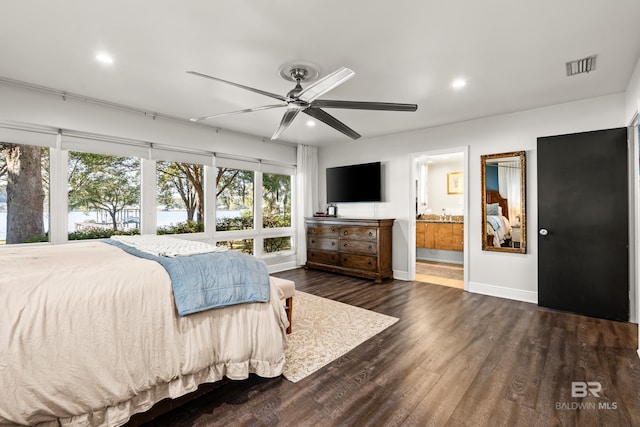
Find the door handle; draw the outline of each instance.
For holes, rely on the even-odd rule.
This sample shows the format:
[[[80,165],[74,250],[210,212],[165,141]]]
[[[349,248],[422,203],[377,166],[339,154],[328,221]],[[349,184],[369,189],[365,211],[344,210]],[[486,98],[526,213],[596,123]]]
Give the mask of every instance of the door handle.
[[[547,229],[543,228],[539,230],[539,234],[542,236],[547,236],[549,232],[548,231]]]

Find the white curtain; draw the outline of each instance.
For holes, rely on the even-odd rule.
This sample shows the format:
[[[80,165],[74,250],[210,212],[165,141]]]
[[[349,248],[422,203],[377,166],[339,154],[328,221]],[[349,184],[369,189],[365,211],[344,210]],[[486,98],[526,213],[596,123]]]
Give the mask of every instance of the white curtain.
[[[297,148],[296,196],[296,233],[297,251],[296,260],[298,265],[304,265],[306,262],[306,234],[304,218],[311,216],[316,212],[318,205],[318,176],[317,147],[308,146],[299,144]]]
[[[521,198],[520,193],[520,163],[517,161],[511,161],[507,162],[498,162],[498,178],[499,192],[502,197],[507,199],[509,211],[508,215],[511,225],[519,225],[520,209],[520,202]]]

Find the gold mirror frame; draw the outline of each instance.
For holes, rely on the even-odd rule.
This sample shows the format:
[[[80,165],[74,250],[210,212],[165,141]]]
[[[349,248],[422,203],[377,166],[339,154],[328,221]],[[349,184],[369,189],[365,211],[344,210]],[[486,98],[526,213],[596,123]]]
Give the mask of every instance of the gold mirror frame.
[[[525,151],[518,151],[514,152],[486,155],[481,155],[481,184],[482,204],[481,208],[482,216],[482,249],[486,251],[493,251],[513,253],[526,253],[527,222],[526,219],[526,184]],[[496,203],[502,206],[507,204],[507,199],[503,199],[497,191],[487,191],[487,164],[498,163],[500,159],[516,161],[519,161],[520,171],[519,175],[520,181],[520,201],[519,209],[520,225],[518,230],[516,225],[512,230],[512,238],[506,241],[504,246],[495,246],[493,243],[494,236],[490,235],[487,227],[489,227],[487,216],[487,202]],[[520,241],[518,245],[515,239],[519,237]]]

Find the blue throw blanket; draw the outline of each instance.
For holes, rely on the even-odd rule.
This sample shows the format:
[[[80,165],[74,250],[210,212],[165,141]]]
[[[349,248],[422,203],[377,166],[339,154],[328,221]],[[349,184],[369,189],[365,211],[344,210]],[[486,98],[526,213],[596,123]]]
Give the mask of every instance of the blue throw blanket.
[[[487,216],[487,220],[490,224],[494,231],[495,230],[499,230],[501,227],[500,221],[499,221],[498,217],[494,216]]]
[[[177,257],[163,257],[150,254],[110,239],[105,239],[104,242],[120,248],[133,255],[158,262],[163,266],[170,276],[175,300],[179,315],[183,316],[213,308],[249,302],[267,302],[270,294],[269,283],[269,276],[265,263],[252,256],[234,251],[217,252]]]

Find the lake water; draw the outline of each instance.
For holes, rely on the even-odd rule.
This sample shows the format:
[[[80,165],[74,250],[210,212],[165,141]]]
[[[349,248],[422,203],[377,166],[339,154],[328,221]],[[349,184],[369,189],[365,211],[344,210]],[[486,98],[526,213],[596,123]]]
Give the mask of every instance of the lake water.
[[[179,222],[185,222],[187,217],[186,210],[172,210],[170,211],[157,211],[157,225],[160,226],[174,225]],[[75,231],[75,223],[81,223],[87,221],[99,221],[99,215],[95,212],[91,212],[87,213],[74,211],[69,213],[68,228],[69,232]],[[0,240],[6,240],[6,228],[7,212],[0,212]],[[240,215],[240,210],[218,210],[215,215],[220,218],[236,217]],[[44,216],[45,231],[48,231],[49,220],[47,216]]]

